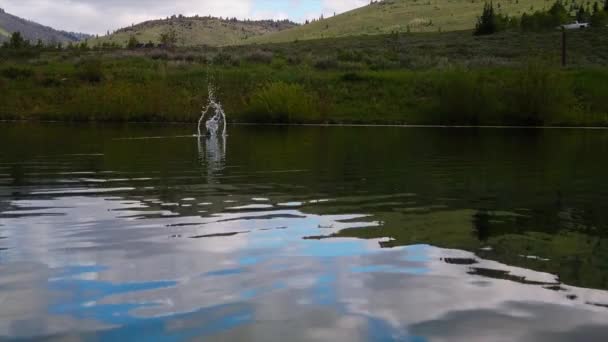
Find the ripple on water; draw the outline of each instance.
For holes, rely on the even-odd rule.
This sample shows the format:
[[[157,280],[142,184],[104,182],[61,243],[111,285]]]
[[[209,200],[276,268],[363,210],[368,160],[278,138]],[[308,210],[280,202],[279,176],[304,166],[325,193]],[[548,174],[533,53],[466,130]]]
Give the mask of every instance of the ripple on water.
[[[0,338],[43,337],[119,340],[285,340],[285,336],[305,340],[355,341],[360,340],[494,340],[503,337],[514,340],[602,340],[608,333],[608,285],[602,277],[606,241],[601,233],[605,222],[605,168],[588,154],[587,148],[603,153],[603,137],[572,138],[552,135],[528,137],[522,147],[512,135],[424,131],[386,130],[381,134],[361,129],[352,135],[339,129],[288,128],[290,132],[258,128],[235,128],[224,151],[199,151],[198,141],[174,128],[140,132],[141,138],[118,131],[100,139],[95,130],[86,130],[82,143],[18,144],[0,133],[1,146],[20,146],[19,155],[0,156],[0,189]],[[573,171],[587,181],[569,182]],[[560,153],[556,160],[546,151],[555,147]],[[494,162],[495,155],[508,160]],[[169,129],[171,139],[162,136]]]

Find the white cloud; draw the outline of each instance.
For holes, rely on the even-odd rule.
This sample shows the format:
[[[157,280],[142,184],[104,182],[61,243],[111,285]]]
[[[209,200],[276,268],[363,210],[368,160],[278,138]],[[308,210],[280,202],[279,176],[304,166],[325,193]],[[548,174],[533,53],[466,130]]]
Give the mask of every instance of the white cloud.
[[[203,15],[226,16],[243,18],[251,16],[252,0],[207,0],[203,1],[187,0],[164,1],[160,0],[108,0],[104,1],[94,0],[2,0],[0,4],[7,12],[28,19],[59,29],[91,33],[103,33],[107,30],[112,30],[146,20],[161,18],[175,14],[192,15],[198,14]]]
[[[319,2],[303,0],[274,0],[270,3],[277,6],[265,6],[257,8],[264,0],[176,0],[172,1],[160,0],[0,0],[0,7],[4,8],[9,13],[59,29],[89,33],[97,33],[102,34],[109,30],[113,30],[146,20],[162,18],[175,14],[181,14],[189,16],[197,14],[230,17],[260,19],[283,19],[290,18],[297,21],[317,17],[322,14],[329,16],[368,4],[368,0],[323,0]]]
[[[323,12],[326,14],[340,13],[369,4],[369,0],[323,0],[322,5],[323,3]]]
[[[288,13],[280,11],[254,11],[250,18],[256,20],[272,19],[273,20],[282,20],[289,19],[290,17]]]
[[[321,7],[318,12],[308,11],[302,15],[298,16],[303,20],[307,19],[310,20],[319,18],[322,13],[326,19],[336,14],[340,14],[353,9],[365,6],[365,5],[369,4],[369,0],[323,0],[321,3]]]

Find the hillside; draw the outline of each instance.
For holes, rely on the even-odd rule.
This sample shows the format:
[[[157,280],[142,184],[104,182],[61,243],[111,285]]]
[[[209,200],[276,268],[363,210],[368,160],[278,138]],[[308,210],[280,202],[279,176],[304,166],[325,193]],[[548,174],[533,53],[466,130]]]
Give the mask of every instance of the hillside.
[[[92,45],[97,45],[105,43],[113,43],[125,46],[131,37],[135,37],[139,42],[159,44],[161,34],[173,31],[177,34],[177,46],[199,46],[203,45],[216,46],[233,45],[238,44],[249,38],[276,32],[295,27],[298,25],[289,21],[274,21],[270,20],[254,21],[242,21],[235,19],[225,19],[210,17],[191,17],[175,16],[167,19],[148,21],[129,27],[121,29],[110,35],[101,37],[92,41]]]
[[[3,9],[0,9],[0,42],[6,40],[14,32],[19,32],[23,35],[25,39],[35,42],[41,40],[46,43],[60,43],[76,42],[82,39],[88,38],[90,36],[84,34],[61,31],[24,19],[18,17],[5,12]]]
[[[484,5],[485,0],[384,0],[329,18],[319,20],[288,30],[250,39],[246,42],[253,43],[268,43],[358,35],[391,33],[396,32],[432,32],[466,30],[473,29]],[[493,3],[500,13],[520,16],[524,12],[530,13],[536,10],[550,7],[554,0],[498,0]]]

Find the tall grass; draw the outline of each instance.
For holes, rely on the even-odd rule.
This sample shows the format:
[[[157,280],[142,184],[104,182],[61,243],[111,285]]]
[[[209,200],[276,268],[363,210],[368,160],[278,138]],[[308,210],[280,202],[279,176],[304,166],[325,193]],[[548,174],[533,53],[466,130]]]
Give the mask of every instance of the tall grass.
[[[500,94],[497,83],[482,73],[463,70],[457,70],[455,71],[447,71],[441,76],[437,84],[436,97],[436,106],[432,107],[432,111],[429,116],[429,123],[445,125],[472,125],[497,124],[497,116],[501,111],[503,105],[500,100]]]
[[[239,68],[231,65],[208,67],[197,62],[156,60],[142,57],[109,58],[88,60],[78,57],[79,61],[50,59],[37,63],[13,62],[0,66],[0,119],[34,119],[74,121],[172,121],[195,122],[202,104],[206,101],[208,74],[212,73],[218,90],[217,94],[232,122],[297,123],[396,123],[452,125],[608,125],[608,72],[602,69],[584,68],[564,70],[541,61],[532,61],[522,66],[472,68],[456,67],[428,70],[363,70],[353,71],[325,70],[287,63],[243,63]],[[340,58],[354,59],[349,53]]]
[[[252,93],[250,101],[245,119],[254,122],[295,123],[303,123],[318,122],[321,118],[319,110],[319,98],[312,92],[305,89],[302,85],[296,84],[289,84],[281,81],[269,83],[262,87]]]
[[[607,111],[598,103],[602,102],[597,94],[601,92],[581,83],[578,97],[572,82],[572,75],[568,72],[560,69],[547,62],[539,60],[531,60],[522,67],[505,69],[469,70],[446,71],[441,77],[436,92],[437,97],[428,118],[430,123],[446,125],[513,125],[524,126],[603,124],[596,112]],[[587,108],[587,119],[581,122],[581,106],[592,106]]]
[[[514,84],[510,84],[508,97],[511,105],[507,107],[505,114],[505,123],[523,125],[542,125],[553,121],[568,114],[576,109],[572,88],[562,71],[543,61],[533,60],[526,64],[523,68],[518,70],[515,74]]]

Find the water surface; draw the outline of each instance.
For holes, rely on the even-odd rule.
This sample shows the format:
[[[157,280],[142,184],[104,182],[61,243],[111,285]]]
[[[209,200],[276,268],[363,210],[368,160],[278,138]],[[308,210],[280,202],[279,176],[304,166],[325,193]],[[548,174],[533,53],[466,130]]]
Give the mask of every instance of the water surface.
[[[516,341],[604,341],[608,331],[608,184],[606,180],[608,132],[599,130],[465,129],[362,127],[277,127],[231,126],[227,139],[195,139],[191,126],[86,126],[3,124],[0,128],[0,338],[175,341],[189,340],[296,341]]]

